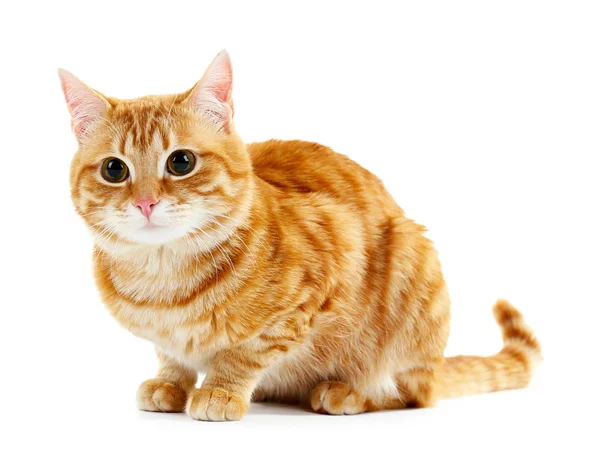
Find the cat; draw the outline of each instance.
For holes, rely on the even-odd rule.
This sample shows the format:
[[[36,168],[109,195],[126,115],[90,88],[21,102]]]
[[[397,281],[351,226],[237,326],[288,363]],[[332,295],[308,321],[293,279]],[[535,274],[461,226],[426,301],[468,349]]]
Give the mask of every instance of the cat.
[[[136,396],[139,409],[160,412],[186,412],[193,419],[215,421],[238,420],[245,415],[252,400],[303,403],[318,412],[336,415],[434,405],[439,398],[525,387],[541,357],[540,345],[518,311],[504,299],[497,302],[493,311],[503,333],[504,349],[490,357],[463,356],[443,358],[449,330],[450,302],[435,249],[422,226],[407,218],[378,178],[345,156],[312,142],[274,140],[246,145],[236,133],[233,123],[232,70],[229,54],[224,50],[215,58],[195,87],[181,94],[123,100],[106,97],[64,70],[58,70],[78,147],[70,171],[73,204],[95,237],[93,261],[95,278],[102,300],[122,327],[154,344],[160,365],[156,377],[141,384]],[[196,388],[198,371],[207,373],[200,388]]]

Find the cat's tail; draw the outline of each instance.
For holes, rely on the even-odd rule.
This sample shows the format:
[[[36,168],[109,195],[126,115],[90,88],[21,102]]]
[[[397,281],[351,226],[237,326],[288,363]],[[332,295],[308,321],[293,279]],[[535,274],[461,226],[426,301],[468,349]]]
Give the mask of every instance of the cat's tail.
[[[437,392],[437,398],[446,398],[525,387],[529,383],[533,370],[542,359],[540,345],[532,331],[525,323],[520,312],[505,300],[499,300],[494,307],[494,315],[501,328],[505,347],[498,353],[489,357],[461,356],[445,358],[443,367],[438,377]]]

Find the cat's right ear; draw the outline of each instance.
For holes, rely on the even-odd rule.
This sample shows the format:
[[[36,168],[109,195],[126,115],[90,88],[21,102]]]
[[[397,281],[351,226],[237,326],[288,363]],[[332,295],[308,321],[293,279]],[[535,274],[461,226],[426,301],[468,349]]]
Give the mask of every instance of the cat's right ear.
[[[67,106],[71,115],[71,123],[73,131],[78,141],[81,142],[87,138],[95,126],[105,118],[106,113],[110,106],[108,101],[103,95],[89,87],[69,72],[63,69],[59,69],[58,72]]]
[[[232,121],[234,111],[233,107],[232,92],[232,69],[231,60],[227,51],[223,50],[212,61],[201,80],[192,89],[188,98],[191,102],[192,108],[209,120],[219,129],[228,132]]]

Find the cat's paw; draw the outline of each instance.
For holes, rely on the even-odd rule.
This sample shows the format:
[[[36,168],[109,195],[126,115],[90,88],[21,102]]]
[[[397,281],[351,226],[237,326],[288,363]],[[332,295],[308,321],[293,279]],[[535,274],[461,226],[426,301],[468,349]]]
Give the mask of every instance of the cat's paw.
[[[321,383],[312,390],[311,397],[311,405],[314,411],[321,413],[336,415],[348,415],[361,413],[367,411],[367,401],[364,396],[344,383],[330,381]]]
[[[216,388],[200,388],[192,391],[189,395],[186,407],[187,414],[193,419],[205,421],[236,421],[241,419],[246,413],[249,405],[239,396],[222,389]]]
[[[184,410],[187,398],[186,392],[178,386],[160,379],[151,379],[142,383],[138,389],[136,398],[138,406],[141,410],[157,412],[181,412]]]

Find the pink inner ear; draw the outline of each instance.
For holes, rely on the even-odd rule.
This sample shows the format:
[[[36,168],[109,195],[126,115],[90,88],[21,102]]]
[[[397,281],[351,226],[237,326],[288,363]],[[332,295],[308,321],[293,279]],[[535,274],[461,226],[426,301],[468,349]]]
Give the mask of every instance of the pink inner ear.
[[[91,119],[86,119],[82,112],[81,105],[82,105],[82,101],[71,95],[69,91],[65,91],[65,98],[70,111],[72,115],[71,124],[73,130],[77,138],[84,136]]]
[[[231,82],[227,83],[229,84],[223,84],[214,88],[216,97],[221,101],[226,102],[228,102],[231,97],[232,87]]]
[[[232,86],[232,67],[230,58],[226,51],[222,51],[213,61],[208,68],[200,82],[197,84],[192,97],[196,110],[202,114],[208,114],[211,119],[218,125],[227,129],[230,119],[233,115]]]
[[[67,105],[71,115],[71,119],[72,128],[76,137],[80,140],[87,136],[93,125],[100,121],[105,114],[108,104],[102,97],[87,86],[73,75],[64,70],[59,70],[59,76],[61,80],[61,84]]]
[[[228,103],[231,99],[232,91],[232,69],[230,60],[227,56],[226,61],[225,61],[217,76],[219,78],[214,82],[218,83],[214,86],[214,91],[215,95],[220,101]]]

